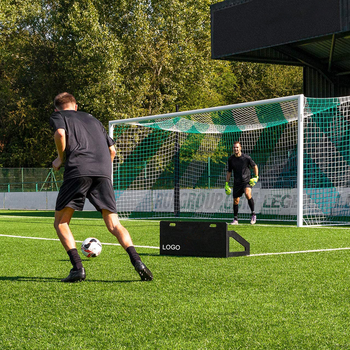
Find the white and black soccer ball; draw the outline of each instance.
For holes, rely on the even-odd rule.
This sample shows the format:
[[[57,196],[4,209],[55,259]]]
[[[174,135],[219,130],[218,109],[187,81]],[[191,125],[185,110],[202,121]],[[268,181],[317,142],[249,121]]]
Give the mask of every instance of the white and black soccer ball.
[[[102,249],[102,245],[100,241],[96,238],[91,237],[84,240],[81,246],[82,253],[87,257],[89,258],[92,257],[96,257],[101,254]]]

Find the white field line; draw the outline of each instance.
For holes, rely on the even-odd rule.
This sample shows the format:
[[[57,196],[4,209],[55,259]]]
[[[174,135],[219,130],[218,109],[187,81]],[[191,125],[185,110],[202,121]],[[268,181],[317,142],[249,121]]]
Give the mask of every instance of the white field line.
[[[321,229],[343,230],[350,230],[350,226],[344,226],[340,225],[336,226],[330,226],[315,225],[311,226],[304,226],[297,229],[318,229],[323,228]],[[25,219],[29,218],[34,219],[47,219],[54,220],[54,217],[26,216],[4,215],[0,215],[0,219],[3,218]],[[297,226],[295,225],[268,224],[262,224],[256,223],[255,227],[269,227],[292,228],[297,228]],[[130,219],[120,219],[120,221],[124,221],[128,222],[129,221],[154,223],[158,223],[163,220],[137,219],[138,220]],[[73,220],[86,220],[97,221],[101,220],[103,224],[103,218],[84,218],[74,217]],[[243,223],[239,226],[253,226],[249,223]],[[166,218],[162,221],[172,221]]]
[[[342,248],[336,248],[324,249],[312,250],[298,251],[284,252],[270,253],[266,253],[254,254],[248,255],[252,257],[259,256],[264,256],[281,255],[294,254],[311,253],[322,252],[337,251],[346,250],[350,250],[350,247],[346,247]]]
[[[297,251],[285,252],[265,253],[247,255],[249,256],[247,257],[265,256],[281,255],[296,254],[315,253],[320,252],[339,251],[346,250],[350,250],[350,247],[345,247],[343,248],[337,248],[323,249],[313,250]],[[8,237],[12,238],[29,239],[40,240],[55,241],[59,241],[59,239],[50,238],[34,237],[22,236],[8,235],[0,234],[0,237]],[[134,247],[141,248],[156,249],[160,249],[159,247],[149,246],[143,246],[137,245]],[[120,244],[114,243],[101,243],[104,245],[120,246]],[[81,243],[84,241],[77,241],[75,242]]]
[[[23,236],[9,235],[0,234],[0,237],[8,237],[12,238],[29,239],[40,240],[55,241],[59,241],[59,239],[50,238],[34,237]],[[159,249],[159,247],[134,245],[137,248],[144,248],[155,249]],[[120,244],[114,243],[102,243],[101,241],[102,245],[109,245],[116,246],[120,246]],[[78,243],[82,243],[84,241],[75,241]]]
[[[53,221],[54,219],[54,217],[44,216],[29,216],[23,215],[25,216],[9,215],[0,215],[0,219],[3,218],[21,219],[25,219],[29,218],[34,219],[48,219]],[[153,222],[159,223],[160,221],[161,220],[157,220],[137,219],[138,220],[130,219],[120,219],[120,221],[127,221],[144,222],[148,222],[155,223]],[[103,220],[101,216],[101,218],[85,218],[73,217],[73,221],[78,220],[84,220],[89,221],[87,220],[96,221],[101,221],[103,224]]]

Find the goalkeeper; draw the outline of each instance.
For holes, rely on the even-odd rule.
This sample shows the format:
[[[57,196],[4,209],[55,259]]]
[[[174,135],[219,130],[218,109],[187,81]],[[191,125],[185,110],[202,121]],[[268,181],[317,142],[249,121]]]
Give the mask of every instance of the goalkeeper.
[[[256,215],[254,209],[254,201],[252,197],[252,188],[257,182],[259,178],[258,175],[258,168],[256,164],[249,155],[242,153],[242,148],[240,142],[235,142],[233,149],[234,154],[228,158],[228,172],[227,170],[225,189],[227,195],[231,194],[231,189],[229,186],[229,181],[231,177],[231,174],[233,171],[234,175],[233,195],[234,201],[233,209],[234,211],[234,219],[232,223],[234,225],[238,225],[238,208],[240,197],[244,194],[248,201],[248,204],[251,210],[251,219],[250,223],[255,225],[256,221]],[[251,169],[252,169],[255,176],[251,177]]]

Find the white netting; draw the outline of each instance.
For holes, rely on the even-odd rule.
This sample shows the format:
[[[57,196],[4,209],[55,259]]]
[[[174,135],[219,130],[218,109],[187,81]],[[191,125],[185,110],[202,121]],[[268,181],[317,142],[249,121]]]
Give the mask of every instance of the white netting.
[[[347,222],[349,215],[348,187],[350,179],[348,142],[349,144],[349,98],[329,99],[305,99],[294,96],[285,98],[192,111],[140,118],[124,121],[110,122],[111,133],[116,141],[117,155],[114,167],[114,184],[118,208],[121,217],[141,218],[145,217],[164,218],[178,217],[183,218],[210,218],[231,220],[233,216],[233,201],[231,196],[226,196],[223,189],[227,170],[227,159],[232,153],[233,142],[240,141],[244,152],[250,155],[259,167],[259,183],[252,189],[258,219],[277,220],[296,220],[298,197],[297,181],[298,163],[298,126],[299,110],[304,110],[304,183],[303,208],[304,224]],[[250,218],[250,211],[246,200],[242,198],[239,210],[240,220]],[[298,109],[301,100],[305,109]]]
[[[304,131],[304,200],[304,222],[309,225],[341,223],[347,223],[350,216],[350,193],[349,189],[350,181],[350,152],[349,148],[350,136],[349,96],[340,98],[316,99],[307,99],[305,110]]]

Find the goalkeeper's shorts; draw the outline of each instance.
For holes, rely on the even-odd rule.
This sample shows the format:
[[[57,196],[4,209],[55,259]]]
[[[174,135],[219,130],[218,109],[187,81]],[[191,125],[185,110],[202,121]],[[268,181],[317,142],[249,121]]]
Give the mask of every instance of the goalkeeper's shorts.
[[[238,198],[242,196],[245,192],[246,187],[247,188],[251,188],[253,187],[248,184],[250,183],[240,183],[238,184],[234,184],[232,192],[233,198]]]

